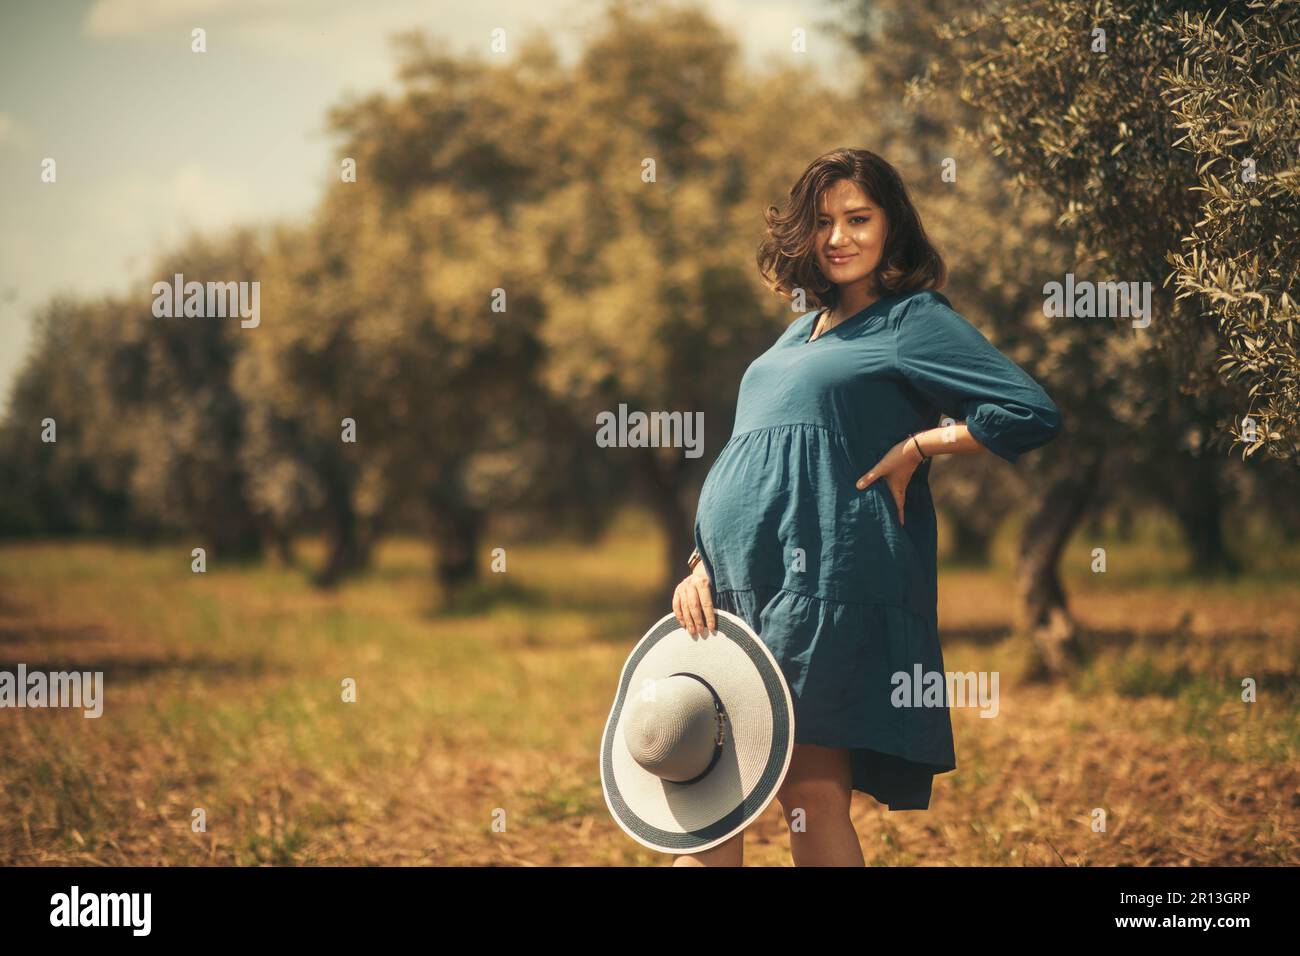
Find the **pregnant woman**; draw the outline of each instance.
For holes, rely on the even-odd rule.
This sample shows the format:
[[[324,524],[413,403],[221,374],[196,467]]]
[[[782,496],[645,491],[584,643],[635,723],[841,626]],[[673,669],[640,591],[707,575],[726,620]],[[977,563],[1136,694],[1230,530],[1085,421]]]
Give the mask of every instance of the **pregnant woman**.
[[[990,452],[1011,463],[1061,433],[1056,404],[1030,376],[1000,352],[936,290],[946,279],[946,267],[928,239],[897,171],[869,150],[840,149],[816,159],[798,180],[785,210],[768,209],[768,233],[758,252],[759,269],[775,292],[791,299],[800,291],[821,307],[797,319],[746,371],[741,381],[734,429],[700,489],[690,575],[675,589],[674,613],[692,635],[716,629],[715,607],[735,613],[749,623],[777,659],[794,697],[795,750],[778,797],[789,825],[795,865],[864,865],[849,811],[853,789],[866,793],[892,810],[928,810],[933,776],[956,768],[946,689],[922,692],[945,673],[937,630],[936,521],[928,479],[932,456]],[[676,856],[673,865],[741,865],[744,831],[710,851]],[[942,413],[960,422],[938,427]]]

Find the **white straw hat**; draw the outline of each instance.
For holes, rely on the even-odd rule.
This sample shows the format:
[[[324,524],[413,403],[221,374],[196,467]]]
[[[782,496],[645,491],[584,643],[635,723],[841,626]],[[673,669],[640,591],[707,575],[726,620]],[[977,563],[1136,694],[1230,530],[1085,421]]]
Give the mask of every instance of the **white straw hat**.
[[[716,609],[717,632],[694,637],[670,613],[653,625],[632,651],[623,668],[617,694],[604,731],[601,748],[601,779],[606,803],[621,828],[636,841],[652,849],[675,854],[700,852],[715,847],[746,827],[773,800],[788,768],[794,746],[794,712],[789,688],[771,652],[739,616]]]

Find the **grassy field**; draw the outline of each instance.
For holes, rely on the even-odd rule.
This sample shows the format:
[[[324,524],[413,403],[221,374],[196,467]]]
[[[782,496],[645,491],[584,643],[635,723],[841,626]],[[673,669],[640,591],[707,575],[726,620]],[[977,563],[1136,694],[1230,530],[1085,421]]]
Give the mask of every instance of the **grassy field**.
[[[449,609],[431,584],[429,548],[421,541],[393,540],[381,547],[373,573],[330,594],[313,591],[300,570],[271,565],[189,572],[189,544],[146,548],[96,543],[23,543],[0,548],[0,668],[102,670],[106,676],[104,715],[96,721],[67,710],[0,710],[0,864],[222,864],[667,865],[672,858],[643,849],[617,829],[603,804],[597,762],[599,741],[623,660],[652,620],[644,611],[660,558],[659,538],[631,514],[597,547],[560,544],[509,547],[509,569]],[[854,794],[854,816],[869,865],[1294,865],[1300,862],[1300,552],[1268,545],[1268,564],[1229,584],[1195,581],[1182,574],[1177,539],[1168,528],[1144,528],[1132,541],[1077,541],[1064,562],[1072,609],[1086,628],[1091,665],[1067,686],[1024,683],[1024,642],[1009,634],[1010,532],[1000,539],[993,570],[940,570],[940,622],[948,670],[1000,670],[1002,710],[991,720],[970,709],[953,711],[958,770],[936,778],[931,811],[890,813],[865,794]],[[790,865],[788,834],[775,801],[746,835],[746,864]],[[1108,573],[1089,573],[1089,549],[1100,542],[1108,547]],[[1258,681],[1258,703],[1239,700],[1243,677]],[[356,679],[357,702],[341,702],[343,679]],[[1092,832],[1092,813],[1106,810],[1106,832]],[[206,813],[206,833],[190,827],[195,808]],[[317,544],[307,542],[302,557],[318,560]]]

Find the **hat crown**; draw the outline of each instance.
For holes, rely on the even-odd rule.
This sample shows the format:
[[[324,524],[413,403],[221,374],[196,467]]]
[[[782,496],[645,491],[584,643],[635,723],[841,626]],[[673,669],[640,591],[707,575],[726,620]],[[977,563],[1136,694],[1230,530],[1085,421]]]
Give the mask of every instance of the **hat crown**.
[[[675,782],[691,781],[705,772],[713,761],[720,734],[720,717],[712,690],[698,676],[687,674],[675,674],[647,682],[639,696],[628,702],[623,720],[624,741],[630,755],[642,768],[666,781]]]

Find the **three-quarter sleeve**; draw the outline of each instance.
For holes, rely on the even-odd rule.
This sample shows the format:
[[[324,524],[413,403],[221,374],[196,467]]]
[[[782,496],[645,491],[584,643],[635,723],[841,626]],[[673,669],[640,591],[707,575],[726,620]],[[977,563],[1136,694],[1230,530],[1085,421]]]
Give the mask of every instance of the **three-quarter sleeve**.
[[[965,422],[971,434],[986,448],[1012,464],[1020,455],[1050,442],[1063,430],[1059,409],[1040,385],[989,342],[982,332],[952,308],[945,296],[933,289],[911,298],[895,324],[896,364],[908,383],[941,411]]]

